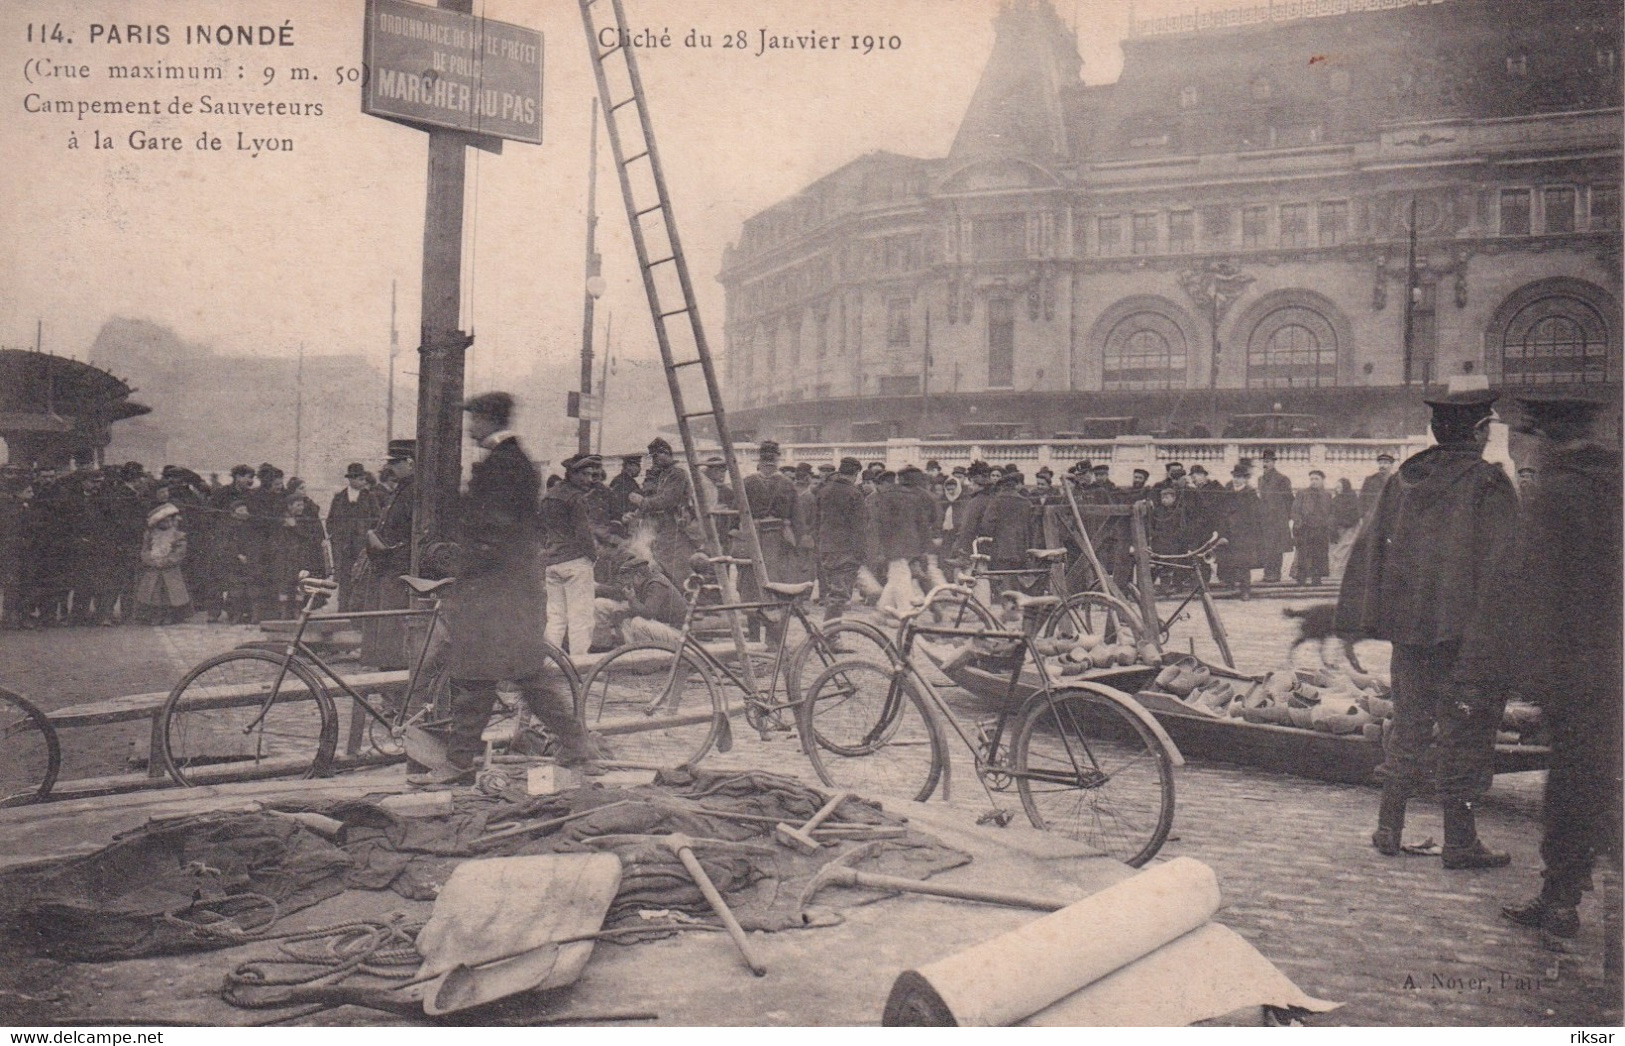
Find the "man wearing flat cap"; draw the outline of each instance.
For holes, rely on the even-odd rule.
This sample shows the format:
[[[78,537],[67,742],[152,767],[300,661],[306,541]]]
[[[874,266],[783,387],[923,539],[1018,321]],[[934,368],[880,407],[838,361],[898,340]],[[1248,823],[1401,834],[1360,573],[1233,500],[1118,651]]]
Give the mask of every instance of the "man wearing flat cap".
[[[542,560],[537,547],[540,474],[508,427],[515,404],[510,394],[490,391],[464,402],[467,436],[488,453],[473,465],[471,479],[459,503],[457,581],[444,602],[449,639],[445,656],[453,690],[447,765],[409,778],[416,784],[444,784],[470,779],[501,681],[513,681],[531,712],[558,744],[557,763],[592,773],[600,768],[562,680],[545,675],[547,612]]]
[[[1430,749],[1437,747],[1437,790],[1443,813],[1445,869],[1504,867],[1511,857],[1489,850],[1478,838],[1473,805],[1492,780],[1494,744],[1505,702],[1505,691],[1464,687],[1454,680],[1459,652],[1481,643],[1503,595],[1495,581],[1496,568],[1511,555],[1516,535],[1517,496],[1504,470],[1482,459],[1496,394],[1484,389],[1452,393],[1429,403],[1437,445],[1407,459],[1383,489],[1374,512],[1352,547],[1335,613],[1338,634],[1392,642],[1392,695],[1395,711],[1374,845],[1383,855],[1400,855],[1407,800],[1427,786]]]
[[[593,526],[592,498],[603,459],[594,454],[579,454],[563,460],[564,479],[547,491],[539,506],[542,541],[542,561],[545,572],[547,620],[546,637],[554,645],[567,650],[574,659],[590,652],[594,623],[594,566],[599,552]]]
[[[687,577],[689,557],[702,545],[703,533],[694,513],[694,497],[691,479],[686,469],[676,464],[672,446],[664,438],[656,437],[647,446],[651,464],[641,492],[629,496],[639,514],[652,528],[651,553],[660,567],[674,580]]]
[[[828,621],[840,616],[850,601],[859,569],[867,557],[866,541],[868,509],[857,482],[863,466],[856,458],[846,457],[841,459],[838,469],[819,490],[816,497],[817,571],[824,620]]]
[[[1393,473],[1396,459],[1392,453],[1382,452],[1377,455],[1377,471],[1363,480],[1358,496],[1362,517],[1367,517],[1374,509],[1382,490]]]
[[[630,495],[641,492],[639,477],[642,471],[643,454],[631,454],[620,457],[620,471],[607,484],[610,495],[608,507],[611,522],[619,524],[634,508]]]
[[[1620,853],[1621,799],[1622,634],[1625,630],[1621,591],[1621,458],[1617,441],[1600,431],[1609,409],[1602,401],[1570,395],[1554,394],[1521,398],[1518,431],[1535,438],[1540,479],[1523,502],[1517,542],[1492,608],[1493,624],[1464,647],[1455,672],[1461,684],[1484,691],[1511,689],[1540,706],[1552,736],[1543,806],[1543,884],[1539,895],[1526,903],[1503,908],[1505,918],[1557,937],[1574,937],[1580,928],[1577,910],[1597,855]],[[1611,924],[1604,954],[1618,963],[1620,951],[1617,922]]]
[[[755,523],[768,581],[788,582],[792,580],[790,563],[796,547],[796,536],[792,522],[796,506],[796,489],[793,483],[779,471],[780,445],[772,440],[762,440],[757,449],[757,472],[743,479],[744,493]],[[742,577],[741,598],[749,600],[761,598],[759,588],[749,570]],[[744,557],[745,550],[742,540],[736,543],[734,555]]]

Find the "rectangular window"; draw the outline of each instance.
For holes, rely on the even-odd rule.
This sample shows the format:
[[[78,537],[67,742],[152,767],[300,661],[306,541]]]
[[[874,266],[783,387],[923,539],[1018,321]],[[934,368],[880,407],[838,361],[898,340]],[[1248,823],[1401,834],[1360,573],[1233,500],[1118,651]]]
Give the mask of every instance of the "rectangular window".
[[[1025,257],[1027,250],[1027,233],[1025,217],[1021,213],[974,219],[972,223],[972,249],[976,260],[1011,260]]]
[[[879,394],[887,396],[903,396],[918,395],[920,390],[919,375],[886,375],[879,378]]]
[[[988,302],[988,387],[993,388],[1009,388],[1013,386],[1014,324],[1014,300],[1007,297],[992,297]]]
[[[1148,255],[1157,253],[1157,214],[1134,214],[1132,218],[1132,252],[1136,255]]]
[[[1546,233],[1566,233],[1575,231],[1575,213],[1576,195],[1574,189],[1567,187],[1546,188],[1543,193],[1543,203]]]
[[[816,317],[816,338],[815,351],[817,359],[823,359],[827,356],[829,319],[827,312],[817,312]]]
[[[1318,241],[1321,246],[1335,246],[1343,243],[1347,240],[1348,220],[1348,205],[1346,201],[1329,201],[1320,203],[1318,211]]]
[[[1280,242],[1283,247],[1303,247],[1309,244],[1309,209],[1307,204],[1283,204],[1280,209]]]
[[[1620,225],[1620,185],[1596,185],[1590,189],[1590,228],[1594,230],[1605,229],[1618,229]]]
[[[793,313],[789,319],[788,342],[788,352],[789,362],[791,366],[799,365],[801,354],[801,340],[802,318],[800,313]]]
[[[907,347],[910,343],[910,333],[912,302],[906,298],[888,300],[887,313],[887,345],[895,347]]]
[[[1268,208],[1264,206],[1247,206],[1242,210],[1242,239],[1244,247],[1254,248],[1266,246],[1268,229]]]
[[[1097,217],[1097,253],[1102,256],[1120,254],[1123,231],[1121,216],[1114,215]]]
[[[883,269],[887,272],[904,272],[911,271],[919,267],[920,257],[920,244],[917,235],[887,237],[884,242],[883,255]]]
[[[1169,225],[1169,250],[1173,253],[1187,253],[1194,250],[1195,228],[1194,211],[1171,211],[1168,217]]]
[[[1529,235],[1531,231],[1531,195],[1529,189],[1502,190],[1500,194],[1499,223],[1500,236]]]
[[[1203,227],[1204,237],[1210,246],[1228,246],[1232,236],[1232,213],[1228,208],[1214,207],[1203,210]]]

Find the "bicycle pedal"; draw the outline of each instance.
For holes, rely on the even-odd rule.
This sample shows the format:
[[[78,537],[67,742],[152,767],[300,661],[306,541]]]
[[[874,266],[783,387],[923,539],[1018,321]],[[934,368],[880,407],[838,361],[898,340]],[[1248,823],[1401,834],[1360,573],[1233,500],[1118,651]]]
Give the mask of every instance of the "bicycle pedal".
[[[977,818],[976,824],[980,826],[993,825],[1001,828],[1006,827],[1011,823],[1013,816],[1011,811],[996,809],[985,812]]]

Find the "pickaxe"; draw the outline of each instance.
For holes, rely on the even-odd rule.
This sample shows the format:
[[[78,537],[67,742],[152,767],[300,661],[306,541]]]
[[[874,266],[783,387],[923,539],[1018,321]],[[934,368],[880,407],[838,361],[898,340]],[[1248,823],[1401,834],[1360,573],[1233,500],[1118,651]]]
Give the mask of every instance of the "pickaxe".
[[[803,891],[800,900],[800,908],[804,910],[813,897],[827,885],[835,885],[907,892],[1045,911],[1059,910],[1070,902],[1021,894],[934,883],[902,877],[856,871],[852,865],[873,853],[883,842],[873,842],[856,847],[822,867]]]

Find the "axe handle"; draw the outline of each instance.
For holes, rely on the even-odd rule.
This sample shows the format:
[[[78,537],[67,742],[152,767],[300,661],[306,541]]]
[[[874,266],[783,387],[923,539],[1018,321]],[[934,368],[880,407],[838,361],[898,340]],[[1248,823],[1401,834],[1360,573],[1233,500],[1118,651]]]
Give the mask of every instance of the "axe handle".
[[[1043,911],[1057,911],[1070,903],[1027,895],[934,883],[902,877],[862,872],[852,869],[833,869],[830,881],[845,885],[894,890],[1017,907]]]
[[[746,964],[754,975],[759,977],[766,975],[766,969],[754,955],[743,930],[705,870],[690,848],[686,846],[678,846],[673,848],[693,880],[723,924]]]
[[[850,796],[844,792],[836,795],[827,801],[800,830],[803,833],[809,833],[818,827],[834,813]]]

